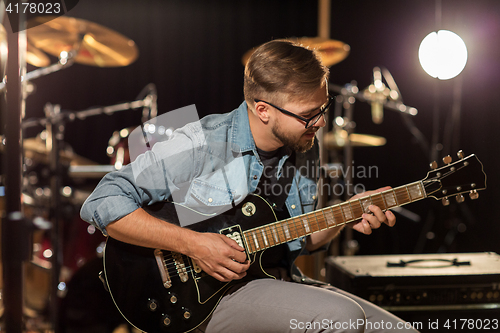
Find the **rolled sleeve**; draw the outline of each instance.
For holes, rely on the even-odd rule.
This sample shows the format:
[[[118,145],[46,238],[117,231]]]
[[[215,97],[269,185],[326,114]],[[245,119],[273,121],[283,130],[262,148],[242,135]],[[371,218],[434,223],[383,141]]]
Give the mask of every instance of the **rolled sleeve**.
[[[99,228],[103,234],[107,234],[106,227],[111,223],[131,213],[137,209],[157,202],[166,200],[177,190],[180,184],[189,184],[193,176],[193,169],[196,151],[191,142],[184,134],[179,134],[171,140],[155,144],[152,150],[138,156],[136,160],[130,164],[125,166],[119,171],[109,173],[102,179],[92,193],[83,204],[80,213],[81,218]]]

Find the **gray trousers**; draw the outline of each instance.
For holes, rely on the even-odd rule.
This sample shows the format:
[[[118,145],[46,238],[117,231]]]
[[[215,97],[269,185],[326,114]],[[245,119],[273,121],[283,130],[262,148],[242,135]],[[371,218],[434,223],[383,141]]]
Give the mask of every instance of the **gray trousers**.
[[[399,318],[363,299],[331,286],[320,287],[266,278],[252,281],[233,289],[223,298],[210,319],[194,332],[219,333],[314,332],[419,332]]]

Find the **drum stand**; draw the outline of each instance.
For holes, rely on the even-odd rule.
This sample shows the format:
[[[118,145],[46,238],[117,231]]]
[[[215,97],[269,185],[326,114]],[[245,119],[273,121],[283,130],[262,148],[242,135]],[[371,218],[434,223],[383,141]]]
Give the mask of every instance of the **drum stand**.
[[[19,44],[26,44],[26,31],[20,28],[20,32],[16,34],[12,32],[7,33],[8,53],[6,74],[8,78],[6,85],[8,93],[6,98],[6,102],[3,106],[4,121],[5,129],[6,151],[4,163],[5,170],[6,208],[6,217],[2,224],[2,254],[4,287],[2,296],[5,308],[4,315],[5,320],[4,325],[5,330],[10,333],[21,333],[23,329],[23,318],[22,314],[23,304],[23,296],[22,283],[24,279],[23,268],[23,262],[29,260],[30,254],[30,241],[27,231],[29,224],[23,217],[21,211],[21,172],[22,168],[21,153],[21,116],[24,112],[22,76],[26,70],[25,56],[20,51]],[[24,27],[22,14],[19,19],[20,27]]]
[[[143,108],[143,114],[147,113],[146,110],[149,110],[149,117],[156,114],[157,110],[156,103],[157,98],[156,93],[156,89],[153,84],[149,84],[143,91],[146,95],[143,99],[110,106],[94,108],[81,111],[66,111],[62,112],[59,105],[53,105],[48,102],[45,106],[45,118],[33,119],[23,122],[21,126],[23,128],[44,125],[46,130],[46,147],[49,159],[50,175],[50,185],[51,195],[49,215],[52,227],[50,234],[50,239],[52,246],[50,296],[49,308],[50,318],[55,333],[60,332],[62,328],[58,326],[60,322],[59,313],[59,292],[64,290],[61,285],[60,276],[63,260],[63,248],[62,244],[63,226],[61,214],[61,191],[62,187],[61,180],[64,176],[64,172],[61,161],[61,148],[63,143],[65,123],[77,119],[83,120],[90,116],[100,115],[105,114],[110,115],[116,112],[134,109]],[[22,259],[25,261],[30,259],[31,251],[30,249]],[[29,249],[31,245],[28,239],[24,248]],[[6,234],[12,235],[12,231],[8,230]],[[17,156],[21,156],[20,150]],[[18,298],[22,301],[22,297]],[[19,279],[16,281],[23,281]]]

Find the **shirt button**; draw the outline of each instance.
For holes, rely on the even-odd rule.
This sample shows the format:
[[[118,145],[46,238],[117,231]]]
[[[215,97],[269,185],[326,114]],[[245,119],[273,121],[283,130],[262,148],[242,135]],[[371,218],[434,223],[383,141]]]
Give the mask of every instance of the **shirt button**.
[[[297,207],[295,205],[291,205],[291,208],[294,209]]]
[[[312,199],[315,200],[316,198],[315,194],[314,196],[313,194]]]
[[[212,203],[210,202],[213,202],[213,200],[214,199],[210,198],[209,197],[208,202]]]
[[[256,176],[255,174],[253,177],[254,180],[257,180],[258,178],[257,174]]]

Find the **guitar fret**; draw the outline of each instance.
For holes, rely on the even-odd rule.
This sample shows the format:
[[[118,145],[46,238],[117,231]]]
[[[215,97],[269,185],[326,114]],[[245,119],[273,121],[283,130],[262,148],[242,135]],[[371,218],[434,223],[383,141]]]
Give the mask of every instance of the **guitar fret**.
[[[294,222],[295,230],[296,234],[294,238],[298,238],[299,237],[305,233],[305,229],[303,225],[302,221],[300,217],[296,217],[294,218]]]
[[[384,204],[385,210],[389,209],[390,208],[387,203],[387,202],[383,193],[381,194],[380,195]]]
[[[260,249],[260,246],[256,235],[255,232],[253,233],[252,234],[255,246],[255,248],[256,250]]]
[[[248,241],[248,238],[246,233],[243,233],[244,241],[245,239],[245,244],[247,244],[247,246],[250,252],[254,252],[254,250],[251,242]]]
[[[323,213],[325,217],[326,221],[329,226],[333,224],[334,225],[336,225],[335,220],[332,209],[330,208],[328,208],[323,210]]]
[[[387,208],[384,202],[383,198],[381,194],[374,194],[372,198],[372,204],[376,206],[377,206],[383,210],[386,210]]]
[[[352,219],[352,212],[349,207],[344,207],[347,205],[345,204],[341,204],[341,210],[344,215],[345,219],[346,222]]]
[[[261,229],[262,236],[264,241],[265,246],[268,247],[269,247],[269,245],[266,234],[264,229]]]
[[[273,237],[272,229],[271,226],[267,226],[266,229],[266,235],[268,239],[270,246],[271,247],[275,245],[276,245],[276,243]]]
[[[363,208],[359,201],[348,201],[349,205],[353,214],[353,218],[359,218],[364,213]],[[357,208],[356,206],[357,204]]]
[[[315,215],[317,219],[318,223],[318,230],[323,230],[328,228],[328,226],[326,218],[323,210],[321,210],[321,214],[319,220],[317,215]],[[320,220],[322,221],[319,221]]]
[[[408,186],[405,186],[405,187],[410,203],[412,200],[410,193],[408,189]]]
[[[286,239],[290,239],[291,238],[290,233],[288,227],[288,225],[287,224],[283,224],[283,226],[281,227],[283,227]]]
[[[321,230],[320,223],[319,218],[318,220],[317,212],[312,212],[312,213],[314,217],[314,221],[312,225],[311,226],[311,233],[317,232],[317,231]]]
[[[340,219],[341,221],[340,223],[341,225],[346,223],[346,220],[343,214],[342,210],[340,206],[336,206],[338,207],[333,208],[337,210],[337,214],[335,216],[336,221],[338,216],[339,221]],[[335,212],[334,213],[335,215]]]
[[[396,195],[395,196],[394,190],[391,190],[391,191],[383,196],[385,197],[387,204],[387,208],[398,206]]]
[[[275,244],[281,243],[279,241],[279,239],[275,226],[273,226],[275,225],[271,226],[271,230],[275,241]]]
[[[296,221],[296,218],[290,218],[291,224],[289,224],[289,231],[292,238],[293,239],[297,238],[298,236]]]
[[[308,220],[306,219],[308,218],[304,218],[302,219],[303,223],[303,226],[305,230],[306,233],[310,233],[310,229]]]
[[[410,190],[410,193],[412,193],[412,197],[416,199],[420,199],[423,198],[422,189],[421,191],[420,183],[416,183],[409,186]]]
[[[401,188],[396,188],[398,189],[395,189],[398,205],[401,205],[405,203],[409,202],[408,194],[407,194],[406,190]]]
[[[368,213],[369,211],[368,207],[371,205],[371,195],[370,197],[362,198],[358,199],[359,202],[361,207],[362,207],[362,212],[364,213]],[[364,201],[361,200],[364,199]]]

